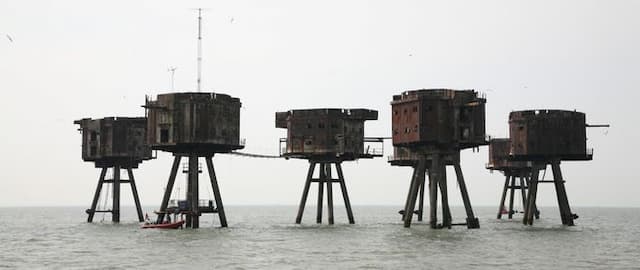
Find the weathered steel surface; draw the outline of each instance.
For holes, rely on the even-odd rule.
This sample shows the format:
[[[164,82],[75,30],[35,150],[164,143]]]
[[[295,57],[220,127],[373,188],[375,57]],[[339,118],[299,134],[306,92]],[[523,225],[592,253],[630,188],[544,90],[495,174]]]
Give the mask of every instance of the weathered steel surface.
[[[145,105],[148,117],[148,125],[147,142],[154,149],[177,153],[213,153],[228,152],[243,148],[240,138],[240,100],[225,94],[184,92],[185,93],[170,93],[158,95],[156,100],[147,99]]]
[[[477,92],[472,90],[427,89],[407,91],[399,95],[394,95],[392,103],[392,124],[393,146],[429,145],[439,147],[447,147],[455,149],[465,149],[487,144],[485,137],[485,107],[486,99],[479,97]]]
[[[487,169],[494,170],[502,171],[525,170],[529,169],[530,172],[531,162],[521,161],[512,161],[510,158],[510,154],[511,144],[510,139],[506,138],[496,138],[490,140],[489,145],[489,162],[486,166]]]
[[[510,155],[512,159],[519,160],[549,160],[553,159],[568,160],[592,160],[592,152],[586,148],[586,129],[585,114],[580,112],[561,110],[527,110],[511,112],[509,116],[510,136],[511,141],[510,150]]]
[[[286,148],[281,155],[288,157],[311,158],[319,156],[325,156],[345,160],[351,160],[361,158],[369,158],[383,155],[378,150],[365,147],[364,124],[365,120],[377,120],[378,112],[374,110],[362,109],[308,109],[304,110],[292,110],[285,112],[276,112],[276,128],[287,128]]]
[[[413,167],[417,166],[418,161],[421,156],[426,152],[431,152],[420,149],[420,154],[414,150],[408,147],[404,147],[394,146],[394,151],[393,155],[388,157],[388,162],[393,166],[409,166]],[[450,155],[444,155],[444,161],[446,165],[454,165],[457,161],[458,163],[460,158],[459,154],[454,154]],[[427,161],[427,166],[430,166],[430,162],[434,155],[429,154],[425,156],[428,162]]]
[[[145,143],[145,139],[147,120],[143,117],[106,117],[108,118],[96,119],[86,118],[74,121],[74,124],[78,124],[82,135],[82,159],[85,161],[95,162],[96,166],[102,168],[107,167],[111,167],[117,164],[125,168],[137,168],[142,161],[151,159],[152,155],[151,148]]]

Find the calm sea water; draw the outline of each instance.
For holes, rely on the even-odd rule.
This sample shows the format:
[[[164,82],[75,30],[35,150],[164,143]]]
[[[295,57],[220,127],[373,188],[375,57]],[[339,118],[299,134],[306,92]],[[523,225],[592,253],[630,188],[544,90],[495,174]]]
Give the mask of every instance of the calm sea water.
[[[575,227],[562,227],[556,208],[541,208],[542,216],[533,227],[522,226],[519,218],[512,221],[495,219],[495,208],[475,208],[481,223],[481,229],[469,230],[464,227],[455,227],[450,230],[432,230],[424,223],[416,223],[409,229],[403,227],[397,210],[401,207],[381,206],[354,207],[357,225],[348,225],[343,208],[336,208],[336,225],[315,225],[315,207],[308,206],[302,225],[294,225],[296,206],[227,206],[229,228],[219,228],[212,216],[203,217],[200,230],[141,230],[135,219],[134,209],[123,208],[122,224],[111,224],[109,214],[102,223],[102,214],[97,214],[95,224],[85,223],[84,208],[0,208],[0,268],[119,269],[159,268],[164,269],[321,269],[409,269],[487,269],[491,268],[512,269],[640,269],[640,209],[602,208],[573,208],[580,216]],[[461,208],[453,208],[454,222],[461,222],[463,213]]]

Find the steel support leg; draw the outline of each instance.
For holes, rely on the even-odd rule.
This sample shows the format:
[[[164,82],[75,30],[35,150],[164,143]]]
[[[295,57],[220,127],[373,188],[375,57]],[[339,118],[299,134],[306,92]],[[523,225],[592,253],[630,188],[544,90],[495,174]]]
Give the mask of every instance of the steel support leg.
[[[198,156],[196,155],[191,155],[188,162],[189,166],[188,175],[188,192],[187,196],[190,204],[190,210],[191,214],[187,215],[187,219],[191,221],[190,227],[195,229],[199,227],[199,215],[200,217],[199,208],[199,179]]]
[[[409,195],[409,202],[405,210],[404,221],[404,227],[410,227],[414,211],[420,183],[419,179],[424,175],[426,168],[426,157],[420,157],[418,164],[416,168],[417,173],[414,173],[414,179],[411,181],[412,183]]]
[[[144,219],[140,202],[137,189],[135,182],[133,171],[131,168],[127,168],[128,176],[130,185],[132,192],[133,197],[136,208],[137,214],[139,219],[139,223],[144,221]]]
[[[527,197],[527,203],[523,220],[523,224],[528,225],[533,225],[533,220],[534,214],[536,210],[535,203],[537,195],[538,180],[539,174],[539,168],[534,165],[532,176],[529,182],[529,191]]]
[[[425,183],[425,179],[426,171],[419,180],[420,182],[419,200],[418,211],[418,221],[423,221],[424,205],[424,199]]]
[[[516,181],[516,176],[514,175],[512,175],[510,181],[510,193],[508,215],[508,219],[512,219],[514,211],[514,200]]]
[[[554,183],[556,191],[560,212],[561,218],[563,225],[574,226],[574,221],[573,215],[571,212],[567,196],[563,178],[560,167],[560,161],[555,161],[551,164],[554,178]]]
[[[409,207],[410,202],[411,194],[412,189],[415,184],[415,181],[418,181],[417,175],[418,173],[417,165],[416,164],[413,168],[413,173],[410,181],[409,190],[408,190],[404,208],[403,207],[402,216],[402,220],[404,221],[406,217],[407,214],[413,214],[411,213],[407,213],[406,211]]]
[[[438,183],[441,173],[439,165],[439,155],[434,155],[433,159],[432,157],[431,168],[429,178],[429,187],[430,197],[429,195],[430,203],[430,227],[435,229],[437,226],[437,207],[438,187]]]
[[[220,221],[221,227],[227,227],[227,221],[225,212],[221,196],[221,194],[213,164],[212,157],[205,157],[206,161],[210,178],[210,180],[216,204],[216,208]]]
[[[156,222],[161,224],[164,220],[165,214],[164,212],[166,211],[175,181],[177,173],[181,158],[181,156],[175,155],[174,160],[168,181],[160,207],[158,216]]]
[[[120,169],[121,169],[119,165],[115,165],[113,169],[113,189],[112,216],[112,221],[118,223],[120,222]]]
[[[326,178],[326,171],[325,169],[326,163],[320,163],[320,168],[318,182],[318,190],[317,211],[316,223],[321,225],[322,221],[323,207],[324,185],[324,181]]]
[[[461,168],[459,162],[456,162],[454,165],[460,190],[465,208],[467,216],[467,228],[472,229],[478,228],[480,227],[478,218],[474,215],[469,197]]]
[[[93,221],[93,217],[94,217],[99,198],[101,193],[104,180],[107,170],[107,168],[103,168],[102,167],[97,186],[91,206],[91,207],[87,212],[88,215],[87,222],[90,223]]]
[[[447,178],[446,171],[446,167],[444,163],[442,158],[440,161],[441,173],[439,181],[439,185],[441,194],[442,214],[443,222],[442,224],[443,228],[451,228],[452,218],[448,202]]]
[[[528,187],[525,180],[525,176],[521,174],[519,178],[521,190],[522,207],[526,207],[526,203],[527,191]]]
[[[306,202],[313,176],[316,164],[315,162],[310,161],[310,164],[305,184],[303,191],[301,200],[299,205],[298,212],[296,218],[296,224],[300,224],[303,216]]]
[[[354,224],[355,223],[351,205],[345,182],[345,181],[342,169],[341,164],[339,161],[337,164],[336,162],[336,168],[342,193],[348,218],[350,224]]]
[[[502,213],[505,208],[505,202],[509,184],[510,180],[510,174],[507,172],[505,172],[506,178],[503,189],[501,197],[497,215],[497,219],[501,219]]]
[[[327,186],[327,197],[328,223],[331,225],[335,224],[334,223],[334,219],[333,198],[333,193],[332,184],[333,184],[331,172],[331,163],[327,163],[325,168],[326,170],[325,177],[326,175],[325,182]]]

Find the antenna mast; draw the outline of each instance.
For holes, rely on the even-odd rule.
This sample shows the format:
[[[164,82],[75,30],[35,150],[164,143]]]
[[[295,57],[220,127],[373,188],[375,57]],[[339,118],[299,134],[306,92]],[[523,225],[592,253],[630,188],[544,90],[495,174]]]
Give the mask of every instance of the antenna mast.
[[[198,71],[197,78],[197,92],[201,92],[201,74],[202,54],[202,44],[201,27],[201,23],[202,19],[201,14],[202,9],[200,7],[198,10],[198,41],[197,54],[198,52],[197,59],[197,73]]]
[[[174,81],[175,69],[176,71],[177,67],[169,67],[168,70],[171,74],[171,91],[175,91],[174,86]]]

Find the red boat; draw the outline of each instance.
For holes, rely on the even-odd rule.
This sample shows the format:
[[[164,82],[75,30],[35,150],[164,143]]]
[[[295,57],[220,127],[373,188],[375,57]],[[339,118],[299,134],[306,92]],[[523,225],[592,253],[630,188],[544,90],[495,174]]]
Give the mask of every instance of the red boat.
[[[180,220],[172,223],[164,223],[158,224],[152,223],[145,224],[140,227],[144,229],[148,228],[167,229],[177,229],[182,227],[182,226],[185,222],[184,220]]]

